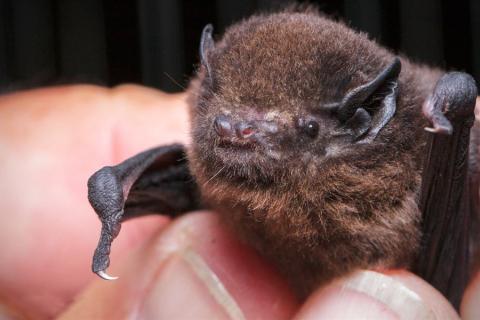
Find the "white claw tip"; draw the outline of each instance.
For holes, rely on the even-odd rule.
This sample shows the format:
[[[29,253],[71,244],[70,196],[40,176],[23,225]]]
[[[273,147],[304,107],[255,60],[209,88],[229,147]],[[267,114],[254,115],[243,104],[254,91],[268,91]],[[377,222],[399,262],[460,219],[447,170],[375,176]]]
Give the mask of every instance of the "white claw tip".
[[[428,127],[425,127],[424,130],[428,132],[435,133],[438,131],[437,129]]]
[[[104,270],[99,270],[101,271],[96,272],[98,276],[100,276],[102,279],[107,280],[115,280],[119,278],[115,276],[111,276],[107,274]]]

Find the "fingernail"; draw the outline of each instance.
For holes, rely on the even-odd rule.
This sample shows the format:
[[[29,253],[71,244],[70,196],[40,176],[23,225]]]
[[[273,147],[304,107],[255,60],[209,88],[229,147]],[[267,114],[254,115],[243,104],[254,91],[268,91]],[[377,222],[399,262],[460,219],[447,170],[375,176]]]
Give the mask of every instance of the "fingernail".
[[[186,318],[199,319],[218,318],[243,320],[245,318],[237,303],[226,289],[218,277],[207,264],[203,258],[191,249],[188,248],[175,253],[161,266],[142,306],[141,317],[149,319],[169,319]]]
[[[397,315],[401,319],[437,319],[432,310],[427,306],[419,295],[398,281],[390,277],[377,272],[369,271],[359,271],[350,277],[342,286],[343,289],[352,290],[359,292],[375,299],[386,306]]]

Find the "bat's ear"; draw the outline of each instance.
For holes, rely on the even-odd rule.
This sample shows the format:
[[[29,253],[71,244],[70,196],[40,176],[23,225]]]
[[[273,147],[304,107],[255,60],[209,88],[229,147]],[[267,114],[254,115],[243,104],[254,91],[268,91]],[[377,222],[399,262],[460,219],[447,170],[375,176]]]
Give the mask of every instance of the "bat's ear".
[[[212,76],[210,64],[208,59],[208,55],[210,51],[214,48],[214,41],[212,36],[213,28],[212,24],[207,24],[203,29],[201,38],[199,51],[201,64],[206,68],[209,77],[212,78]]]
[[[393,116],[396,110],[396,101],[398,82],[398,77],[401,70],[401,61],[396,57],[395,60],[389,65],[373,80],[350,91],[345,97],[336,111],[338,118],[347,128],[351,130],[356,142],[369,142],[375,139],[380,130],[386,125]]]

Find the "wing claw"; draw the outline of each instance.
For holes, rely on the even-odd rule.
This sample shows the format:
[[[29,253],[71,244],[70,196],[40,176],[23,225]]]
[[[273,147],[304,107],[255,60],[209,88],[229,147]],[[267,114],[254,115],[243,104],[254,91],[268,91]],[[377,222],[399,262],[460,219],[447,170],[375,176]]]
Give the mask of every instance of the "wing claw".
[[[433,128],[431,127],[425,127],[424,130],[428,132],[433,133],[447,135],[451,135],[452,131],[452,129],[447,127],[441,126],[437,126],[439,127],[434,126]]]
[[[117,279],[120,277],[116,276],[111,276],[108,274],[107,274],[105,270],[99,270],[101,271],[97,271],[96,274],[103,279],[106,280],[112,281]]]

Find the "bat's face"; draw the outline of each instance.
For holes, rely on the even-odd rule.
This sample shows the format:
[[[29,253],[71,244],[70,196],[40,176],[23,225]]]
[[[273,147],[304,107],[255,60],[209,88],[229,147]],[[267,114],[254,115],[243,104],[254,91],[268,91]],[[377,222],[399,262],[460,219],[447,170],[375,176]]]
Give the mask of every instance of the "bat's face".
[[[275,22],[264,21],[245,30],[229,29],[221,42],[215,46],[211,37],[211,28],[207,26],[202,37],[201,51],[203,70],[193,112],[193,140],[198,152],[197,156],[210,170],[208,175],[251,180],[257,182],[270,182],[277,177],[288,175],[298,167],[319,167],[325,161],[355,152],[355,146],[364,143],[371,143],[395,112],[396,79],[400,70],[400,62],[396,60],[386,67],[383,63],[363,54],[363,58],[352,58],[351,53],[338,46],[337,39],[343,37],[349,50],[365,51],[370,43],[347,28],[329,21],[321,19],[323,34],[317,34],[318,27],[301,15],[295,16],[289,15],[289,21],[283,21],[280,15]],[[359,66],[363,60],[371,60],[372,66]]]
[[[224,173],[239,178],[256,179],[260,178],[268,182],[273,175],[280,176],[283,171],[292,169],[296,166],[316,165],[331,154],[338,153],[341,148],[352,142],[352,136],[349,130],[338,121],[334,114],[328,110],[314,107],[310,108],[304,105],[300,108],[289,104],[281,104],[274,106],[266,107],[227,100],[222,96],[212,96],[204,110],[199,109],[194,130],[195,144],[202,146],[206,164],[212,165],[216,169],[224,168]]]

